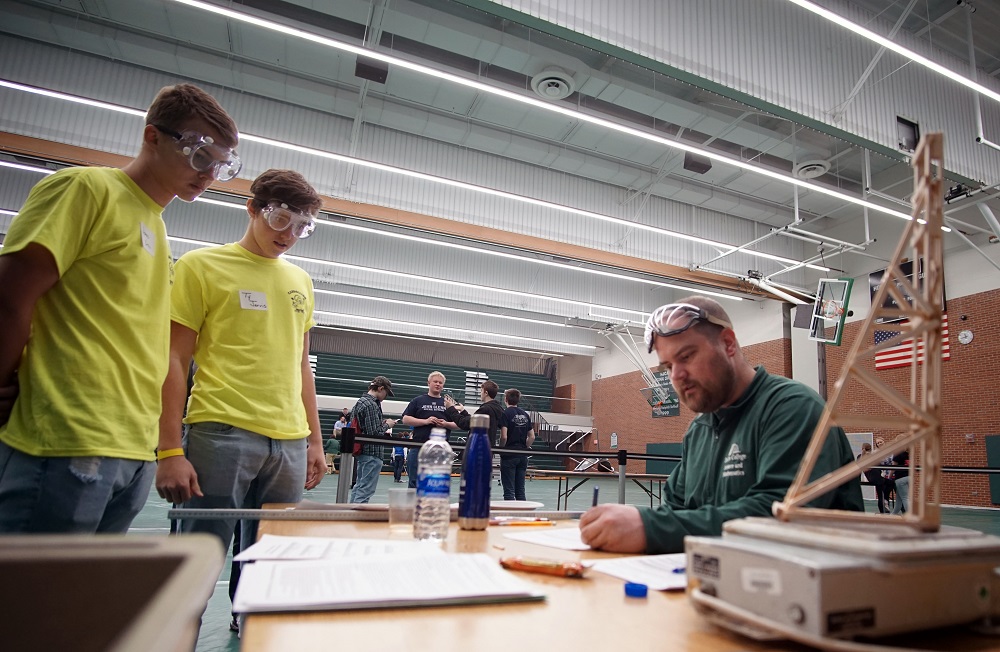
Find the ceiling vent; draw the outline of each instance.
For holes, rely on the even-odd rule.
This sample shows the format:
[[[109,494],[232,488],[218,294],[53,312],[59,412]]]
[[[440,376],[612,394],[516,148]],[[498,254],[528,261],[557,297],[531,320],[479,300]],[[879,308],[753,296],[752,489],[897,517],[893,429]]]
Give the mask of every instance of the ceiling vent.
[[[794,170],[794,176],[803,179],[814,179],[824,175],[830,170],[830,165],[829,161],[821,160],[812,160],[803,162],[795,165]]]
[[[570,74],[557,68],[549,68],[532,77],[531,86],[535,93],[546,100],[561,100],[572,94],[575,90],[576,84]]]

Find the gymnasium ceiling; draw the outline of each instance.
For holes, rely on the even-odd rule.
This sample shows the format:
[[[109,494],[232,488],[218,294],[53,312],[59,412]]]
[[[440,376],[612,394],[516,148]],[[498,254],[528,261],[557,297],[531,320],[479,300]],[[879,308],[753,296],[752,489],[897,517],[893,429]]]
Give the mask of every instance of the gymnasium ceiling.
[[[611,257],[605,247],[588,247],[566,231],[570,222],[553,219],[549,241],[574,245],[568,249],[533,247],[536,238],[512,236],[502,252],[605,272],[624,273],[630,262],[642,267],[635,277],[677,284],[681,288],[720,288],[732,296],[766,297],[750,277],[758,274],[796,297],[815,288],[816,278],[881,267],[887,254],[865,247],[844,251],[844,224],[858,224],[852,245],[863,241],[864,210],[839,198],[717,161],[708,170],[686,162],[683,151],[474,87],[390,64],[384,83],[362,79],[357,55],[170,0],[30,0],[0,2],[5,17],[0,29],[8,35],[281,102],[351,121],[351,137],[339,155],[359,156],[365,131],[374,127],[429,143],[441,143],[550,171],[620,191],[620,201],[638,216],[652,198],[671,200],[724,215],[750,227],[727,234],[722,223],[714,240],[771,254],[763,257],[711,246],[689,248],[674,256]],[[445,0],[340,0],[333,2],[246,0],[215,5],[442,71],[508,93],[565,108],[858,198],[871,180],[871,202],[908,214],[896,201],[908,198],[911,174],[904,156],[844,133],[774,115],[742,97],[619,58],[538,28],[525,26],[488,10],[489,3]],[[962,58],[969,57],[965,15],[952,0],[896,1],[852,0],[857,5]],[[360,279],[345,282],[355,292],[405,302],[409,300],[508,315],[523,315],[595,329],[605,321],[564,303],[517,304],[406,286],[381,287]],[[477,242],[475,226],[490,228],[489,219],[452,224],[434,220],[416,225],[386,212],[369,211],[367,216],[336,218],[408,235],[434,231],[427,239],[461,245],[472,251],[495,248],[488,242]],[[979,2],[973,33],[978,67],[995,77],[1000,73],[1000,12],[993,3]],[[970,239],[983,243],[991,231],[976,203],[997,191],[987,189],[964,207],[958,204],[948,212]],[[338,211],[350,203],[358,168],[349,165],[323,184]],[[386,324],[383,330],[418,335],[421,329]],[[772,231],[794,223],[795,233],[774,239]],[[979,190],[977,181],[954,175],[952,181]],[[965,247],[967,241],[949,236],[949,247]],[[486,174],[474,182],[490,188],[494,183]],[[348,319],[339,325],[375,331]],[[566,280],[567,286],[589,283],[583,277]],[[413,159],[408,167],[421,172],[422,161]],[[670,300],[674,291],[665,289],[658,299]],[[195,214],[211,206],[183,208]],[[521,263],[509,257],[510,270]],[[996,198],[987,203],[1000,212]],[[482,239],[496,241],[496,231]]]

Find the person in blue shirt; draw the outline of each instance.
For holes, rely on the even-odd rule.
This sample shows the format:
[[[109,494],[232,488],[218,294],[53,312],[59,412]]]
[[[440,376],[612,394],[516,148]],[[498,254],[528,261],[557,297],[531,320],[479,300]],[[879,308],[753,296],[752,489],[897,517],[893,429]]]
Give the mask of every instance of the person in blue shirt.
[[[405,448],[402,446],[394,446],[393,451],[392,462],[394,478],[394,483],[402,483],[402,474],[405,464]],[[408,435],[403,438],[410,438],[410,436]]]
[[[442,394],[446,380],[444,374],[439,371],[432,371],[428,377],[428,392],[412,399],[405,409],[402,416],[402,423],[413,428],[413,441],[420,443],[426,442],[429,438],[431,429],[435,427],[442,427],[451,430],[459,428],[457,424],[446,419],[446,407],[444,398]],[[416,488],[419,447],[414,447],[409,450],[406,462],[409,488]]]

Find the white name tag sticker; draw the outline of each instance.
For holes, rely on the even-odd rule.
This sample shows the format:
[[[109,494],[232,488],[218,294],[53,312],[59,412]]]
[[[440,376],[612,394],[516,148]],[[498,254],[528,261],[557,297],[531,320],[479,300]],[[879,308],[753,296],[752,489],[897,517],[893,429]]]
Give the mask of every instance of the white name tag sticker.
[[[266,295],[262,292],[249,291],[240,289],[239,293],[241,309],[252,310],[267,311],[267,304]]]
[[[140,230],[142,247],[150,256],[155,255],[156,239],[155,235],[152,230],[143,223],[140,223]]]

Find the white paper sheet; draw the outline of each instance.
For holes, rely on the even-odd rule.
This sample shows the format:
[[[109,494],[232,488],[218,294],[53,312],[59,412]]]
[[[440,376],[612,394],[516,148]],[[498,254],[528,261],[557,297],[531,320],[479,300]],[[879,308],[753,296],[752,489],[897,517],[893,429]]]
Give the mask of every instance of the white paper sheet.
[[[677,590],[686,589],[687,577],[684,572],[686,563],[685,553],[674,553],[672,554],[648,555],[625,557],[595,561],[591,566],[592,570],[623,579],[629,582],[645,584],[652,590]]]
[[[439,545],[429,544],[423,542],[370,539],[329,538],[319,537],[299,537],[264,534],[259,541],[237,555],[234,561],[281,560],[315,560],[329,558],[348,558],[378,555],[398,557],[403,556],[407,557],[444,554]]]
[[[544,599],[544,595],[523,580],[499,567],[496,561],[483,554],[442,554],[419,558],[378,557],[330,559],[312,561],[261,561],[244,568],[233,604],[234,611],[239,613],[320,610],[362,609],[405,606],[490,603]]]
[[[558,527],[554,528],[527,528],[532,532],[519,532],[505,533],[505,538],[556,548],[568,550],[589,550],[590,546],[582,542],[579,527]],[[525,528],[510,528],[511,529],[521,530]]]

